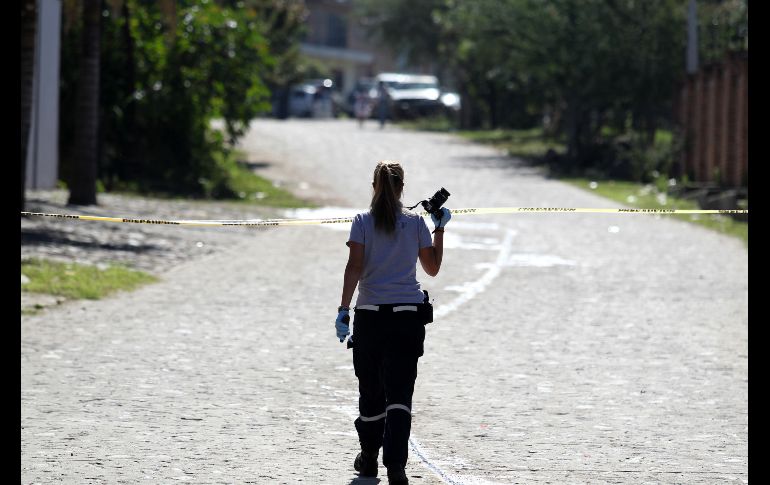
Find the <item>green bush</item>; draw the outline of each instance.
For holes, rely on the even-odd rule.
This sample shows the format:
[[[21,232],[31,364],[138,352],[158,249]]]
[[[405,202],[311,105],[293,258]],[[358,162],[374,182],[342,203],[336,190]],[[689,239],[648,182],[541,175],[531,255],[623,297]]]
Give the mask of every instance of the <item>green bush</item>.
[[[613,166],[614,170],[609,172],[609,176],[641,183],[650,183],[655,181],[661,174],[666,175],[670,174],[672,166],[679,154],[679,146],[670,139],[663,138],[652,144],[647,144],[640,136],[636,135],[619,141],[615,143],[616,150],[612,154],[616,162]]]
[[[256,3],[229,8],[222,3],[202,0],[178,2],[172,19],[163,13],[160,2],[126,0],[105,6],[102,19],[100,91],[100,156],[98,176],[105,190],[125,190],[197,197],[230,198],[237,192],[229,184],[232,178],[227,160],[230,148],[244,133],[251,119],[271,110],[269,85],[277,84],[277,70],[290,71],[293,60],[291,47],[298,37],[299,10],[292,4]],[[80,31],[77,9],[65,8],[62,54],[61,112],[62,178],[68,182],[78,175],[72,171],[71,149],[75,91],[77,87]],[[212,119],[224,119],[224,132],[213,130],[210,126]]]
[[[570,159],[564,154],[553,153],[547,157],[540,157],[549,167],[554,174],[558,176],[622,180],[641,183],[653,183],[660,179],[666,181],[672,176],[673,168],[681,153],[681,142],[668,131],[660,131],[651,144],[645,135],[635,132],[623,135],[612,134],[584,147],[578,159]]]

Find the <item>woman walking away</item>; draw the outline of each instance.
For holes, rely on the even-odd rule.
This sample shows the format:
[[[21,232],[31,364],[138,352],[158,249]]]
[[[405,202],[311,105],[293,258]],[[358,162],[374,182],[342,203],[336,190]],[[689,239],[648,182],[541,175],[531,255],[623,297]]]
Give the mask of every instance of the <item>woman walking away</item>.
[[[401,200],[404,184],[404,170],[398,162],[380,162],[375,169],[372,183],[374,191],[369,211],[355,216],[348,241],[349,257],[345,268],[342,295],[336,322],[337,336],[342,343],[349,334],[349,307],[355,290],[358,285],[353,334],[348,344],[352,344],[354,369],[359,383],[359,416],[354,422],[362,449],[354,460],[354,468],[363,476],[376,477],[378,472],[378,458],[380,446],[390,485],[409,483],[404,469],[407,462],[413,392],[417,374],[417,361],[422,356],[426,322],[433,320],[425,314],[429,303],[416,278],[416,266],[418,258],[427,275],[436,276],[442,264],[444,228],[451,218],[450,210],[442,207],[440,217],[431,216],[435,227],[433,240],[424,219],[420,215],[404,210]]]

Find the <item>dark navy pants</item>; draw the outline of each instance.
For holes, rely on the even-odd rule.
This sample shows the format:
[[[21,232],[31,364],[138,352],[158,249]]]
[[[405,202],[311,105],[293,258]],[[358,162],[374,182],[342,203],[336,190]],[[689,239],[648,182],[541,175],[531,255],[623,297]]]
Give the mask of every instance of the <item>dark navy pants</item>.
[[[392,311],[393,305],[381,306],[379,311],[355,309],[353,337],[354,344],[353,351],[354,369],[359,382],[359,416],[355,422],[362,450],[376,452],[383,447],[383,465],[406,465],[408,454],[408,441],[410,436],[412,399],[417,373],[417,362],[423,351],[425,328],[415,311]]]

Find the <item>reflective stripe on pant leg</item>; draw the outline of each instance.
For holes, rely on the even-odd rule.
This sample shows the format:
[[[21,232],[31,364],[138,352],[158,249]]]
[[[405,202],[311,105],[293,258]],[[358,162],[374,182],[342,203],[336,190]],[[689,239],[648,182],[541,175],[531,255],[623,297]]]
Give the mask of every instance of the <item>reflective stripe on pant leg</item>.
[[[385,418],[387,414],[387,410],[386,408],[386,412],[380,414],[376,416],[369,417],[363,416],[359,416],[359,419],[364,422],[368,422],[377,421]]]
[[[354,369],[359,382],[359,417],[355,420],[355,424],[362,450],[374,453],[379,451],[382,444],[384,434],[386,413],[385,409],[386,405],[385,394],[380,372],[382,353],[379,347],[379,330],[377,312],[369,311],[356,311],[354,321],[354,340],[356,344],[353,348]]]
[[[409,407],[402,404],[392,404],[387,407],[387,416],[384,423],[383,450],[383,464],[386,466],[396,465],[405,466],[408,459],[408,441],[410,436],[412,416]]]
[[[412,417],[411,410],[414,386],[417,375],[417,364],[420,354],[425,327],[418,321],[415,312],[405,311],[391,314],[389,331],[385,338],[384,373],[383,377],[387,402],[385,407],[387,414],[383,443],[383,465],[406,465],[408,458],[408,442],[410,434]]]
[[[405,411],[411,415],[411,409],[407,406],[400,404],[392,404],[386,407],[386,413],[391,410],[396,409],[404,410]]]

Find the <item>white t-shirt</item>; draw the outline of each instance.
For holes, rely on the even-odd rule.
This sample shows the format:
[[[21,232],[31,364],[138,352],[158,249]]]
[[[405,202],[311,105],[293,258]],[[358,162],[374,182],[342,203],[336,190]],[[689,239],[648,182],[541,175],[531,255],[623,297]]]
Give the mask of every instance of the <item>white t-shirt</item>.
[[[359,283],[356,305],[368,305],[406,303],[422,303],[424,295],[416,278],[416,267],[419,250],[433,245],[430,232],[422,216],[403,210],[397,217],[396,228],[394,234],[387,234],[382,231],[375,230],[373,216],[368,212],[356,215],[353,221],[348,242],[356,242],[364,245],[364,267]]]

